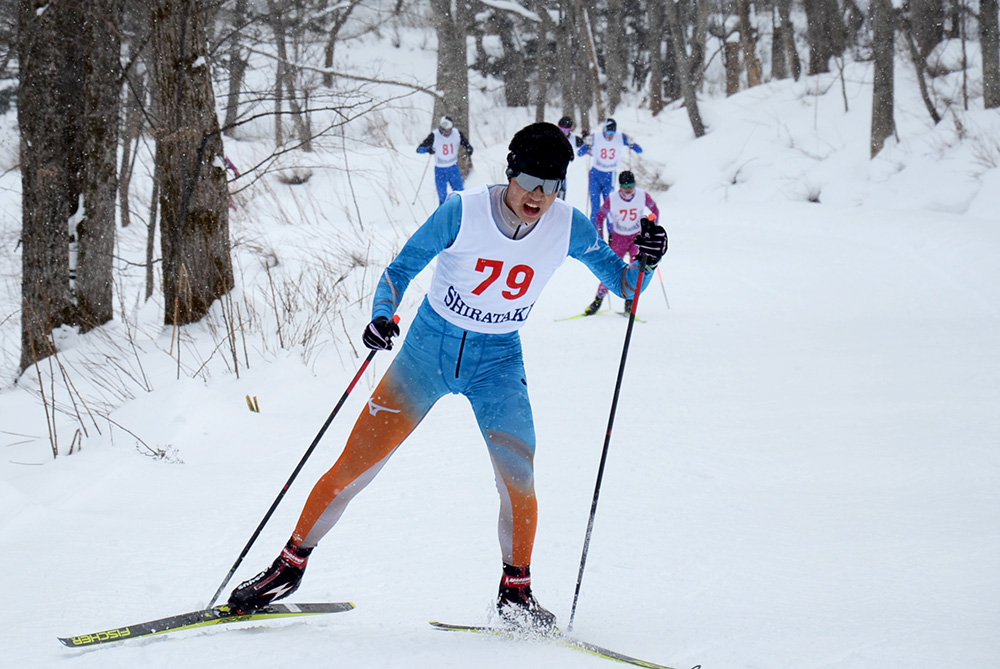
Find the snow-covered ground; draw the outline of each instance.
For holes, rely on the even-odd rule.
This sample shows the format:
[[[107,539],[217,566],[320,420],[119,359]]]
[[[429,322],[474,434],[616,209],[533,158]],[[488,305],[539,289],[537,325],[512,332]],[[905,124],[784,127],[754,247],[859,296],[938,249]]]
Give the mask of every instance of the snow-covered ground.
[[[658,279],[642,297],[632,342],[575,624],[582,638],[675,667],[844,669],[1000,666],[1000,168],[1000,112],[973,108],[932,127],[908,71],[897,72],[899,141],[869,161],[870,69],[856,64],[846,69],[846,98],[834,76],[764,86],[724,100],[702,100],[710,135],[694,141],[683,108],[653,117],[637,106],[617,110],[618,125],[646,149],[629,164],[659,203],[672,245]],[[295,601],[353,600],[356,611],[312,619],[193,631],[83,651],[63,648],[55,639],[205,606],[357,369],[372,287],[386,262],[437,203],[423,157],[412,152],[431,126],[429,100],[414,96],[411,110],[386,110],[380,143],[359,141],[372,124],[348,127],[350,183],[341,151],[295,157],[314,174],[304,186],[286,186],[271,176],[238,195],[232,225],[239,276],[233,302],[249,322],[237,373],[220,325],[193,325],[174,343],[157,300],[141,305],[142,268],[123,269],[121,300],[127,316],[86,337],[63,333],[60,359],[79,390],[87,433],[69,451],[77,421],[61,413],[55,421],[62,456],[54,460],[34,371],[11,385],[17,352],[19,178],[15,170],[1,176],[0,335],[5,386],[0,395],[0,561],[6,567],[3,665],[14,667],[504,667],[602,667],[608,661],[552,646],[437,632],[426,621],[486,622],[500,573],[493,474],[468,405],[461,397],[445,397],[317,549]],[[591,300],[597,284],[582,265],[569,260],[549,286],[522,332],[538,435],[536,475],[541,511],[533,568],[536,595],[566,623],[627,322],[613,314],[565,322]],[[378,355],[239,570],[234,583],[266,567],[286,540],[312,483],[332,463],[391,353]],[[496,90],[474,79],[470,139],[477,149],[470,186],[500,180],[508,137],[534,115],[496,105]],[[433,79],[434,59],[425,34],[403,31],[399,50],[373,41],[340,53],[347,66]],[[268,150],[265,131],[226,144],[238,166]],[[146,228],[140,223],[121,232],[119,256],[141,262]],[[3,117],[0,155],[7,170],[18,152],[12,112]],[[585,210],[586,160],[571,165],[569,200]],[[404,334],[430,276],[424,273],[411,288],[401,313]],[[310,288],[342,271],[344,295],[320,299]],[[267,264],[278,287],[303,289],[285,301],[268,294]],[[246,395],[258,397],[260,413],[247,410]]]

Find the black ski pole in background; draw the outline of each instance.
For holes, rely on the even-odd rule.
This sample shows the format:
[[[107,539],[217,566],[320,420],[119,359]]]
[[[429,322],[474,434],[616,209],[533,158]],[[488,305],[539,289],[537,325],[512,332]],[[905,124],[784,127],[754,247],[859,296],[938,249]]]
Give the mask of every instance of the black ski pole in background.
[[[640,270],[632,303],[619,368],[601,457],[596,482],[581,558],[567,631],[572,631],[573,623],[577,606],[597,508],[613,427],[626,361],[635,320],[637,307],[646,269],[646,255],[640,255]]]
[[[661,272],[659,267],[657,267],[656,272],[662,289],[666,304],[667,308],[670,309],[669,299],[668,298]]]
[[[427,160],[424,169],[416,191],[414,199],[410,206],[415,205],[419,196],[420,190],[425,177],[432,159],[429,155]]]
[[[232,567],[206,607],[211,608],[225,588],[267,523],[293,482],[320,441],[329,426],[345,402],[359,380],[378,351],[373,349],[366,358],[336,405],[326,420],[287,481],[266,513]],[[393,322],[399,323],[399,315],[393,316]]]

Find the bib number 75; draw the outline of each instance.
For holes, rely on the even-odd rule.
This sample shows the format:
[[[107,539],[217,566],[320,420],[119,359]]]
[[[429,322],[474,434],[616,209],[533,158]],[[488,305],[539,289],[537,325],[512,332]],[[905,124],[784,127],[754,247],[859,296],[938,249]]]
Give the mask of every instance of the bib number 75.
[[[535,272],[530,266],[519,264],[514,266],[508,271],[505,281],[507,288],[500,293],[505,299],[514,300],[523,296],[528,291]],[[479,258],[476,265],[476,271],[488,273],[486,277],[472,292],[476,295],[481,295],[502,276],[504,265],[503,261]]]

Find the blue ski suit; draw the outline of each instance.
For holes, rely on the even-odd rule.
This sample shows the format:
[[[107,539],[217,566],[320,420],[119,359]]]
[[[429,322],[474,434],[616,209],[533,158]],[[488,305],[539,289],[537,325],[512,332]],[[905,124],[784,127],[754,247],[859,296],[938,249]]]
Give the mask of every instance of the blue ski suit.
[[[516,327],[508,332],[484,332],[490,320],[524,321],[531,307],[496,316],[463,307],[465,315],[473,314],[464,328],[444,318],[425,297],[399,351],[363,409],[339,459],[317,483],[306,502],[292,539],[303,547],[313,547],[339,519],[349,501],[369,483],[440,397],[450,393],[464,395],[470,402],[492,462],[500,498],[499,537],[503,562],[520,567],[530,564],[537,518],[533,473],[535,435],[519,336]],[[382,275],[374,296],[372,317],[393,316],[410,281],[436,257],[456,243],[465,216],[479,214],[483,209],[473,210],[474,197],[487,191],[485,187],[464,192],[448,200],[415,232]],[[597,234],[594,226],[583,213],[556,199],[553,208],[561,211],[568,243],[566,255],[582,261],[615,295],[633,297],[640,270],[636,264],[627,265]],[[483,270],[468,266],[467,271],[477,283],[483,278]],[[536,228],[522,240],[494,242],[518,244],[541,230]],[[455,305],[448,315],[453,321],[461,318]],[[550,223],[548,211],[537,225]],[[489,289],[504,289],[502,281]]]

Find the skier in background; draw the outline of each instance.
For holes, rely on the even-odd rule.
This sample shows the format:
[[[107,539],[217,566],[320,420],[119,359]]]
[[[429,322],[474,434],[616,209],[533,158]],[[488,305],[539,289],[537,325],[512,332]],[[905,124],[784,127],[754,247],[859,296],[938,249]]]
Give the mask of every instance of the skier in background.
[[[642,153],[642,148],[623,133],[618,133],[616,121],[610,117],[604,122],[602,132],[588,137],[586,143],[578,150],[578,155],[583,156],[589,153],[594,157],[589,177],[590,211],[591,221],[596,225],[597,212],[605,199],[612,192],[614,175],[618,170],[624,149],[630,149],[637,153]]]
[[[556,198],[573,151],[560,129],[549,123],[534,123],[516,133],[508,146],[506,184],[479,187],[450,198],[415,232],[383,273],[374,296],[371,321],[361,339],[370,350],[390,350],[400,330],[392,319],[411,280],[436,258],[436,266],[427,292],[401,348],[367,402],[337,462],[314,486],[288,543],[269,568],[234,589],[228,603],[238,612],[248,612],[290,594],[298,587],[311,552],[338,520],[351,500],[368,485],[440,397],[461,393],[469,399],[491,458],[500,499],[499,536],[503,566],[496,607],[502,623],[515,628],[548,630],[555,625],[555,616],[540,605],[532,594],[530,568],[537,518],[533,473],[535,434],[518,332],[548,280],[569,255],[581,261],[618,296],[633,297],[641,270],[638,263],[626,264],[598,236],[585,214]],[[667,250],[666,232],[657,225],[646,225],[635,241],[653,267]],[[415,586],[433,592],[442,577],[431,565],[421,565],[423,576],[415,578]]]
[[[445,201],[449,185],[453,192],[464,190],[464,182],[458,163],[458,146],[464,147],[470,157],[474,151],[472,146],[459,129],[455,128],[452,119],[444,115],[439,122],[439,126],[429,134],[417,148],[415,152],[433,154],[435,163],[435,184],[440,204]]]
[[[633,260],[637,259],[638,249],[635,240],[641,229],[641,220],[647,216],[643,213],[648,209],[651,213],[647,218],[651,221],[659,219],[659,211],[655,201],[646,191],[636,188],[635,177],[631,171],[625,170],[619,176],[620,189],[612,194],[605,200],[597,214],[596,227],[598,236],[604,238],[603,228],[606,219],[609,245],[616,254],[624,259],[627,254]],[[596,314],[609,290],[602,282],[597,291],[595,299],[585,310],[585,316]],[[631,299],[626,299],[624,312],[628,314],[631,310]]]
[[[582,135],[573,134],[575,124],[572,118],[568,116],[562,116],[557,125],[567,138],[575,150],[579,150],[584,144],[585,139],[589,133],[585,129]],[[560,199],[566,200],[566,181],[565,179],[559,194]]]

